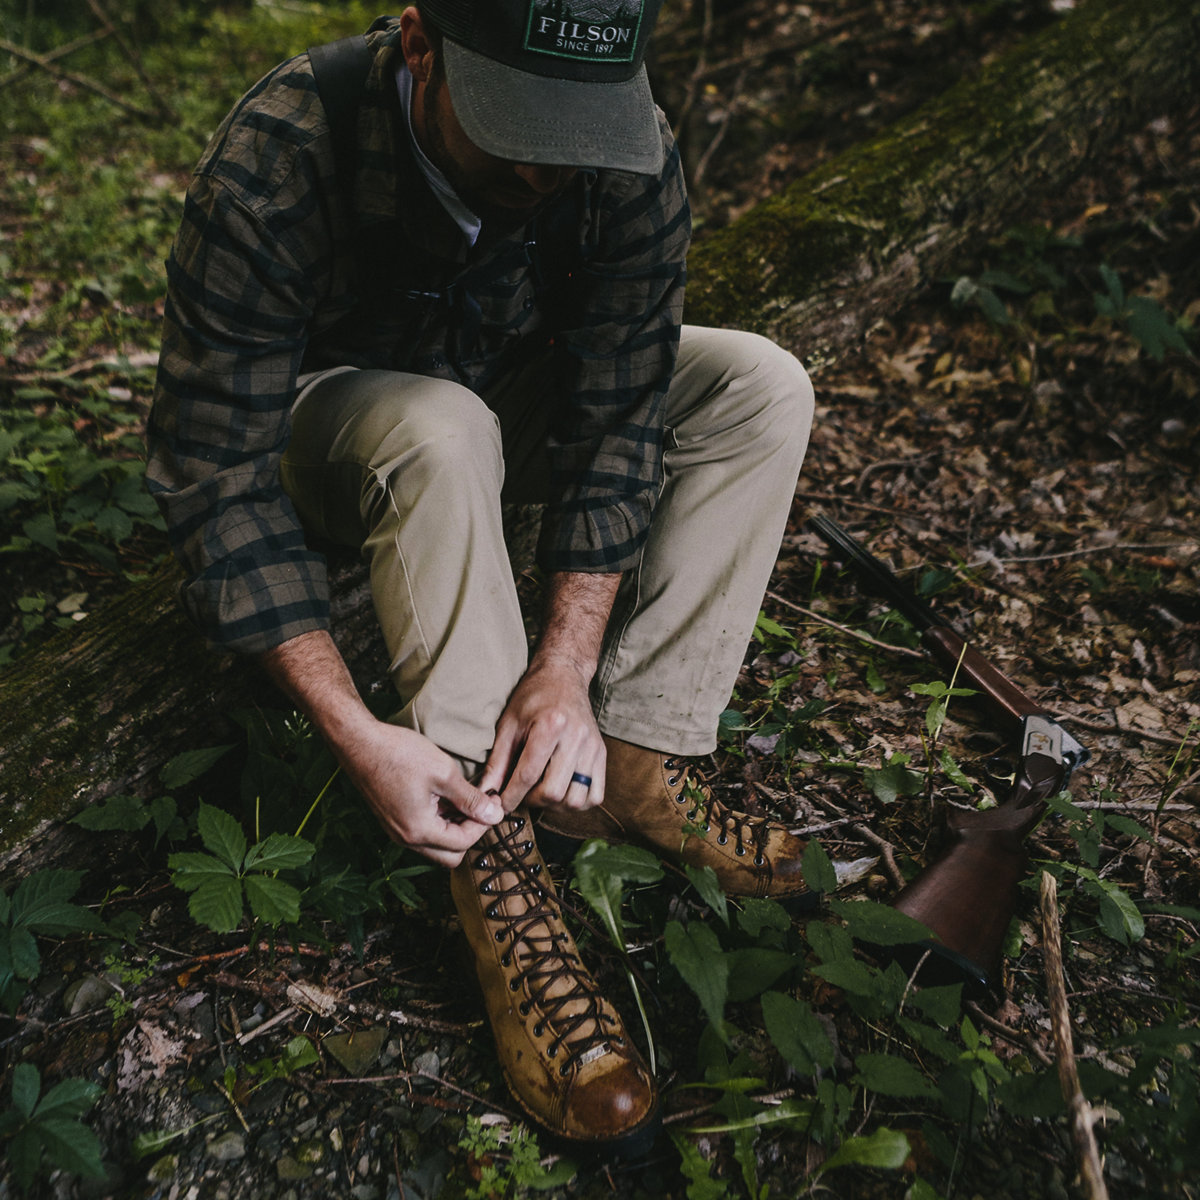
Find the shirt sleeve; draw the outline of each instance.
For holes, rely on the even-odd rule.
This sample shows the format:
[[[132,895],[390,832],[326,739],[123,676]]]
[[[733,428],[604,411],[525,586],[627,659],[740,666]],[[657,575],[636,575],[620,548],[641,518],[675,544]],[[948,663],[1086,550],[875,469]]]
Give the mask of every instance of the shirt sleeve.
[[[279,464],[290,433],[290,410],[314,301],[311,273],[304,270],[283,218],[261,219],[220,181],[202,173],[195,178],[185,201],[184,218],[169,261],[163,344],[148,435],[148,483],[166,518],[173,549],[185,568],[182,605],[214,645],[255,654],[304,632],[328,627],[328,588],[323,557],[307,548],[300,522],[280,483]]]
[[[566,332],[556,338],[558,389],[547,438],[552,493],[537,552],[543,568],[554,571],[619,572],[632,565],[647,533],[660,486],[665,399],[677,353],[685,283],[685,259],[692,229],[678,152],[664,119],[665,164],[658,179],[602,171],[594,188],[584,255],[569,284],[571,314]]]

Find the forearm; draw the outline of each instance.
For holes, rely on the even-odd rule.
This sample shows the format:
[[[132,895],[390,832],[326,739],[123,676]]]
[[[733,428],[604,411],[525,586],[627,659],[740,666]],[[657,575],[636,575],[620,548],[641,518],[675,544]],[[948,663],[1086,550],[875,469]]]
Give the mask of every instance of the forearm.
[[[550,575],[542,629],[530,666],[531,672],[547,665],[568,666],[581,676],[585,684],[589,683],[596,670],[604,635],[621,578],[620,574],[557,572]]]
[[[259,660],[271,679],[311,721],[340,759],[352,751],[354,742],[374,725],[375,719],[361,699],[345,662],[329,634],[323,631],[313,631],[290,639],[260,655]]]

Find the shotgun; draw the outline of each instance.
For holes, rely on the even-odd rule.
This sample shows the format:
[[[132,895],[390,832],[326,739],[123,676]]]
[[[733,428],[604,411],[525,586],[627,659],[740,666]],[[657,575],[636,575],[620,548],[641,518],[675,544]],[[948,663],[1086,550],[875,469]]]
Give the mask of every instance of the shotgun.
[[[941,852],[898,894],[893,906],[930,928],[936,939],[896,954],[910,970],[928,950],[921,972],[922,983],[963,982],[970,993],[980,994],[996,986],[1001,976],[1004,938],[1019,899],[1018,886],[1026,872],[1024,840],[1041,819],[1047,798],[1065,789],[1074,768],[1086,762],[1089,754],[1054,718],[973,647],[890,570],[831,519],[815,515],[808,524],[876,592],[914,625],[930,655],[975,691],[996,724],[997,730],[1019,754],[1012,790],[995,807],[983,811],[952,808],[945,815]]]

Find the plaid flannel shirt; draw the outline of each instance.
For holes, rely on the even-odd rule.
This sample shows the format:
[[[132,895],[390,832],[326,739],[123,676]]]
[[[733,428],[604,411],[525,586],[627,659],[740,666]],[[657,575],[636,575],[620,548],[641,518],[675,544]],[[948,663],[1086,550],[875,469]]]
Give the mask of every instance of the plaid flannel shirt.
[[[660,483],[663,403],[677,349],[690,221],[676,149],[664,122],[665,166],[658,179],[611,171],[581,172],[557,206],[567,206],[567,239],[549,235],[549,212],[519,232],[468,244],[427,186],[416,165],[393,78],[398,58],[398,26],[391,23],[369,35],[375,56],[358,116],[358,144],[352,189],[339,177],[331,136],[306,54],[281,65],[249,90],[218,130],[195,171],[169,263],[163,342],[149,433],[149,485],[165,515],[174,551],[184,565],[183,605],[214,644],[253,654],[329,623],[324,558],[308,544],[278,475],[300,374],[339,365],[403,370],[457,380],[486,398],[488,385],[541,349],[554,356],[555,394],[548,396],[552,492],[537,554],[546,570],[617,572],[631,564],[645,536]],[[548,288],[535,242],[566,245],[570,271]]]

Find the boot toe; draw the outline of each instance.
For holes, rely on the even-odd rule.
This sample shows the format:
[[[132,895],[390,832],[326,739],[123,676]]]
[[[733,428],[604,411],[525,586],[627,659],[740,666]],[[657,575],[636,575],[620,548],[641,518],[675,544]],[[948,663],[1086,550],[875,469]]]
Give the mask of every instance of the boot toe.
[[[633,1157],[649,1151],[661,1126],[656,1088],[646,1069],[635,1057],[613,1056],[617,1059],[610,1067],[595,1071],[583,1067],[567,1095],[563,1124],[563,1133],[581,1148],[594,1147],[609,1155]]]

